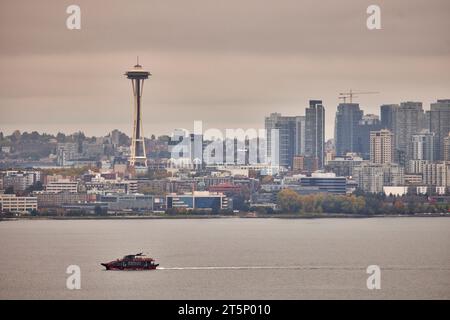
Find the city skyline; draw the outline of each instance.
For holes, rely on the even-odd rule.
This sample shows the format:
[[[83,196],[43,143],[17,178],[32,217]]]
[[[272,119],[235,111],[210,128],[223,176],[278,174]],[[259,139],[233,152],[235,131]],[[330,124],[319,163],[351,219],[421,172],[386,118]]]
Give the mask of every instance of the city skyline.
[[[0,269],[0,300],[153,299],[164,302],[144,311],[181,318],[253,317],[280,318],[282,314],[296,314],[304,310],[291,302],[301,299],[337,300],[450,299],[450,72],[450,0],[243,0],[216,1],[212,0],[78,0],[73,2],[52,0],[0,0],[0,233],[2,265]]]
[[[14,125],[3,127],[0,130],[4,135],[11,135],[16,131],[32,133],[34,130],[40,134],[48,134],[55,135],[61,133],[68,135],[74,134],[81,132],[90,137],[100,137],[109,135],[114,130],[118,130],[126,134],[131,137],[133,132],[132,117],[132,112],[130,112],[130,119],[125,123],[118,125],[112,122],[111,126],[100,129],[94,124],[87,125],[85,130],[76,125],[73,126],[73,129],[66,128],[66,131],[57,124],[53,125],[50,130],[43,130],[40,124],[31,125],[27,124],[23,125],[24,129],[21,129],[21,125],[14,126]],[[201,120],[195,120],[191,123],[185,122],[187,124],[182,127],[170,127],[171,123],[166,124],[167,130],[159,132],[149,132],[145,129],[143,136],[148,140],[153,134],[157,137],[166,135],[171,136],[177,129],[185,129],[192,132],[194,128],[194,121],[203,121]],[[264,115],[257,127],[251,128],[228,127],[218,128],[224,132],[227,129],[264,129],[264,119],[272,113],[278,113],[285,117],[305,117],[305,113],[309,106],[305,106],[298,114],[287,114],[283,113],[279,110],[273,110],[268,114]],[[406,100],[401,102],[392,104],[386,104],[382,103],[375,112],[368,112],[362,107],[358,101],[352,103],[359,106],[362,117],[369,116],[376,116],[381,123],[383,118],[382,113],[382,107],[387,106],[395,106],[403,103],[420,102],[422,101],[416,101]],[[329,112],[326,112],[326,118],[333,117],[333,124],[331,130],[327,124],[325,126],[325,142],[329,140],[335,140],[335,123],[339,105],[344,105],[344,103],[339,103],[336,107],[336,111],[329,115]],[[429,106],[423,105],[423,112],[431,111],[431,105],[440,103],[437,100],[449,100],[446,98],[436,98]],[[215,128],[207,125],[202,129],[206,130]],[[328,111],[328,106],[322,104],[325,110]],[[93,128],[98,134],[93,133]],[[132,107],[132,103],[130,103],[129,109]],[[331,131],[330,135],[326,134]]]
[[[43,1],[39,7],[29,6],[24,1],[2,2],[0,39],[7,44],[0,49],[0,125],[4,133],[11,133],[14,129],[54,133],[64,128],[70,133],[80,129],[89,135],[103,135],[115,128],[131,134],[129,89],[120,76],[138,55],[154,75],[146,90],[143,119],[146,135],[168,133],[174,128],[191,126],[194,120],[202,120],[208,128],[261,128],[265,115],[275,112],[290,115],[302,114],[309,100],[321,99],[326,109],[326,140],[333,136],[334,113],[339,102],[338,93],[349,90],[379,90],[379,94],[358,97],[356,101],[366,113],[375,113],[382,104],[409,101],[422,101],[426,111],[433,101],[447,98],[450,76],[444,72],[450,65],[450,45],[445,39],[450,23],[446,17],[448,2],[436,0],[425,2],[415,1],[379,2],[382,12],[382,30],[370,31],[365,27],[367,1],[347,1],[343,4],[288,1],[282,5],[262,6],[252,1],[237,5],[232,1],[222,5],[219,11],[204,1],[196,1],[196,10],[193,15],[187,4],[177,4],[176,10],[168,4],[136,1],[131,4],[79,1],[83,16],[81,30],[68,30],[65,25],[66,4]],[[131,30],[138,32],[130,38]],[[335,35],[345,33],[344,39]],[[134,30],[135,24],[143,27]]]

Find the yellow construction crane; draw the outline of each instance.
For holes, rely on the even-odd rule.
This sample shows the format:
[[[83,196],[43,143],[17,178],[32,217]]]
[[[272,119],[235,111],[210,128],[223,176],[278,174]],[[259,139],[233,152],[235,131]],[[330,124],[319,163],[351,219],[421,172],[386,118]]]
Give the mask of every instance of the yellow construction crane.
[[[351,104],[353,101],[353,99],[355,96],[356,98],[358,94],[377,94],[380,92],[370,91],[354,91],[351,89],[347,92],[339,93],[339,99],[343,99],[343,102],[346,103],[346,99],[349,98]]]

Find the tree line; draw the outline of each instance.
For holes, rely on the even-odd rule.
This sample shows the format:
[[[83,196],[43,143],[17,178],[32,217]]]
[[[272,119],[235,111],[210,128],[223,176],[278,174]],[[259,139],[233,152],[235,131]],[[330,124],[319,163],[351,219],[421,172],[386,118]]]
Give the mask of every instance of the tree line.
[[[440,203],[427,201],[427,198],[421,197],[388,197],[378,194],[368,194],[337,195],[321,193],[306,195],[301,195],[293,190],[288,189],[284,189],[277,194],[277,204],[280,211],[284,213],[334,213],[357,214],[371,215],[378,214],[405,214],[428,213],[446,213],[450,212],[450,203]]]

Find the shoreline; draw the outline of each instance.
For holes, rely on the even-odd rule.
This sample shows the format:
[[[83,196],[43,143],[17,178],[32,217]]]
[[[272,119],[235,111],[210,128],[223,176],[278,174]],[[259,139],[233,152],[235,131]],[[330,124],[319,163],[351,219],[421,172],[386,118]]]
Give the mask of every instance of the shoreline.
[[[427,218],[431,217],[435,218],[440,217],[450,217],[450,214],[445,214],[432,213],[428,214],[390,215],[385,214],[381,215],[370,215],[348,214],[267,214],[245,215],[134,215],[112,216],[41,216],[35,217],[29,216],[0,218],[0,221],[37,220],[153,220],[190,219],[230,219],[234,218],[253,219],[355,219],[378,218]]]

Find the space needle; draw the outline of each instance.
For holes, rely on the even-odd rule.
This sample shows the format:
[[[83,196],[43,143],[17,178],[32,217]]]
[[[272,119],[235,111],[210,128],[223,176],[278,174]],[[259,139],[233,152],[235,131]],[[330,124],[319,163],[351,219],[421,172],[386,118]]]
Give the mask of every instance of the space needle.
[[[137,171],[143,171],[147,169],[147,159],[145,149],[145,140],[143,134],[141,105],[144,80],[151,76],[150,72],[144,70],[142,66],[139,63],[139,58],[137,58],[137,64],[130,70],[125,73],[128,79],[130,79],[132,83],[132,87],[134,98],[134,114],[133,131],[131,147],[131,153],[129,159],[129,166],[133,168]]]

